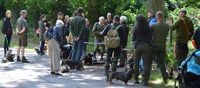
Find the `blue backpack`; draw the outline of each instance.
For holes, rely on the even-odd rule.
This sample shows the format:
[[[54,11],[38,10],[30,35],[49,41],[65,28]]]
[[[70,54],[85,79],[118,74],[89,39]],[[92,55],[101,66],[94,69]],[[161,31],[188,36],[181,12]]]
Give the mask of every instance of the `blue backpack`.
[[[54,29],[53,31],[54,27],[50,27],[44,34],[43,36],[46,41],[51,40],[49,39],[53,38],[53,33]]]

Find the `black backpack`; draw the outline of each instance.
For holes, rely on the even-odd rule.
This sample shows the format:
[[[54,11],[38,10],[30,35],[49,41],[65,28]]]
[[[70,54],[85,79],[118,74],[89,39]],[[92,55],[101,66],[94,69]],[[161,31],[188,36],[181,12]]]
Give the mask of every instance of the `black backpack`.
[[[43,36],[46,41],[51,40],[49,39],[53,38],[53,35],[54,27],[50,27],[44,34]]]

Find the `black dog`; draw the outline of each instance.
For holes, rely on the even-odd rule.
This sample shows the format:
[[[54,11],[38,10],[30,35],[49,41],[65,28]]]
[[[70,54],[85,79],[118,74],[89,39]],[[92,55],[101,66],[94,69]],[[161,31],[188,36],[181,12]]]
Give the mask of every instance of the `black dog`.
[[[126,86],[128,81],[129,81],[129,79],[130,81],[133,75],[133,69],[129,69],[127,70],[123,71],[125,72],[112,72],[108,75],[110,76],[107,76],[107,82],[110,84],[112,84],[112,80],[114,79],[123,81],[125,84]]]
[[[82,61],[78,62],[67,61],[66,60],[64,64],[68,65],[70,67],[70,71],[71,69],[82,70],[80,71],[85,70],[83,65]]]
[[[8,50],[6,55],[6,59],[11,62],[15,61],[13,60],[15,56],[16,55],[12,54],[12,50]]]
[[[83,57],[82,62],[84,59],[84,65],[92,65],[93,63],[93,59],[92,61],[93,54],[89,53],[87,54],[86,54],[84,58]]]

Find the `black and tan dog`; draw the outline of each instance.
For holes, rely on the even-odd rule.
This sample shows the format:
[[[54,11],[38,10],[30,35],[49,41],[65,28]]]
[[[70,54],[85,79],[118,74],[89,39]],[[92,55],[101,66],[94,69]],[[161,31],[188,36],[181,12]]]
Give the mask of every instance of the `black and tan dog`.
[[[82,60],[83,62],[84,60],[84,65],[92,65],[93,63],[93,59],[92,61],[93,54],[91,53],[87,53]]]
[[[112,81],[114,79],[122,81],[126,84],[124,85],[127,85],[128,81],[131,80],[132,76],[133,78],[133,69],[129,69],[127,70],[123,71],[125,72],[110,72],[108,77],[107,75],[107,81],[109,84],[109,85],[113,84]]]
[[[2,61],[4,63],[9,62],[13,62],[15,60],[13,60],[15,56],[16,55],[12,54],[12,50],[11,49],[7,51],[6,55]]]

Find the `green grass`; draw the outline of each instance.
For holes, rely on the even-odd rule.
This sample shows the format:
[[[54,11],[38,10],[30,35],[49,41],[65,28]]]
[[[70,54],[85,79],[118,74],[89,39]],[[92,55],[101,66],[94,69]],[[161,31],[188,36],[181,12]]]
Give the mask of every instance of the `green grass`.
[[[163,79],[160,71],[159,71],[153,70],[155,71],[152,71],[150,78],[150,85],[154,88],[173,88],[174,83],[174,79],[172,79],[168,80],[168,82],[166,85],[163,81]]]

